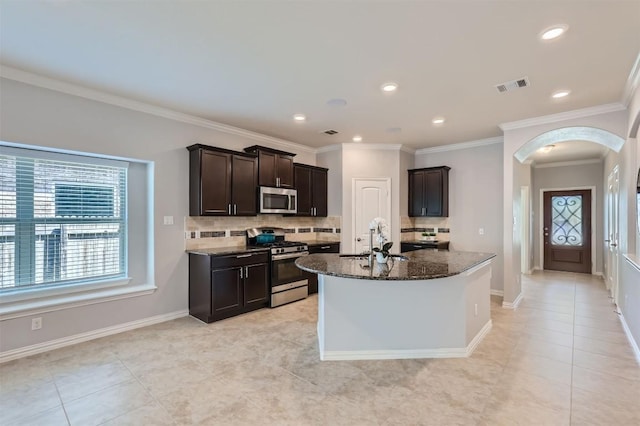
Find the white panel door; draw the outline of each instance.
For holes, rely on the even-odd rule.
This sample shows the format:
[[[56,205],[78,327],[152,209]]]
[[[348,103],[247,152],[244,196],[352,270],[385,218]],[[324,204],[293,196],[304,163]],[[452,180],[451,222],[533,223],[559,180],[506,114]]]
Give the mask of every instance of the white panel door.
[[[390,227],[391,225],[391,206],[390,202],[391,182],[390,178],[353,178],[354,217],[353,220],[353,234],[352,238],[354,250],[354,253],[361,253],[370,251],[369,238],[369,224],[375,217],[381,217],[385,219]],[[391,236],[391,228],[389,232]]]
[[[618,304],[618,258],[619,250],[618,246],[619,240],[618,208],[619,198],[619,170],[617,165],[608,178],[608,192],[607,215],[608,234],[606,242],[608,243],[607,258],[607,281],[614,303]]]

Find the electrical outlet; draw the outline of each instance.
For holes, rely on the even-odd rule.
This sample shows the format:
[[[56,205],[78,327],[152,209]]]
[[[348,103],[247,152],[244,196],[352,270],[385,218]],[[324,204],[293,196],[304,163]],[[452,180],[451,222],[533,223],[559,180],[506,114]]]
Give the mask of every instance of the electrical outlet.
[[[172,216],[164,216],[164,225],[173,225],[174,223],[174,217]]]
[[[474,306],[475,316],[479,315],[478,314],[478,304],[475,304]]]
[[[479,228],[479,235],[484,235],[485,231],[484,232],[484,228]]]
[[[42,317],[32,318],[31,330],[38,330],[42,328]]]

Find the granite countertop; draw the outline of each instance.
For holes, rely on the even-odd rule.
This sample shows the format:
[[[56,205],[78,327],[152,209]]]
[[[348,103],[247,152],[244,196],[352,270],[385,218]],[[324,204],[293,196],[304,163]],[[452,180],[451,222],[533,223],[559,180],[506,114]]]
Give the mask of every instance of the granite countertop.
[[[312,240],[306,240],[304,241],[300,241],[310,246],[326,245],[331,244],[338,244],[341,242],[340,241]]]
[[[446,243],[450,242],[447,240],[404,240],[406,241],[401,241],[401,243],[410,244],[431,244]]]
[[[381,265],[374,261],[373,268],[368,268],[366,257],[347,257],[336,254],[314,254],[297,259],[296,264],[299,268],[307,271],[320,274],[340,277],[375,280],[419,280],[443,278],[459,274],[496,256],[496,254],[439,250],[420,250],[392,256],[387,265]]]
[[[231,246],[229,247],[225,247],[203,248],[187,250],[186,249],[187,253],[197,254],[204,255],[210,255],[214,256],[225,255],[238,254],[252,252],[268,252],[270,248],[262,247],[257,247],[235,246]]]

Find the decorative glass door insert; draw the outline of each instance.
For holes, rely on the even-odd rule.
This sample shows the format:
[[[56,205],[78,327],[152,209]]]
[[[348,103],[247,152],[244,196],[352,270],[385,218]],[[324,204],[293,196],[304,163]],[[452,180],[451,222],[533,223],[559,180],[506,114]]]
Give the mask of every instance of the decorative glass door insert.
[[[583,202],[582,195],[571,195],[569,196],[553,196],[551,201],[552,211],[551,244],[558,246],[583,246],[583,219],[582,210]]]

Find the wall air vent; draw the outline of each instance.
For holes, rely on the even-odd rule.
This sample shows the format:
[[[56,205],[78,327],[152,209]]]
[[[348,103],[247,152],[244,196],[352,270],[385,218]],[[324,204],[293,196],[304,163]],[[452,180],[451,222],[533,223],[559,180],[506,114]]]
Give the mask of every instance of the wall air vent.
[[[515,90],[521,88],[531,86],[527,76],[522,78],[518,79],[499,84],[495,86],[498,92],[502,93]]]
[[[328,130],[321,132],[328,135],[334,135],[338,133],[338,132],[332,129],[330,129]]]

